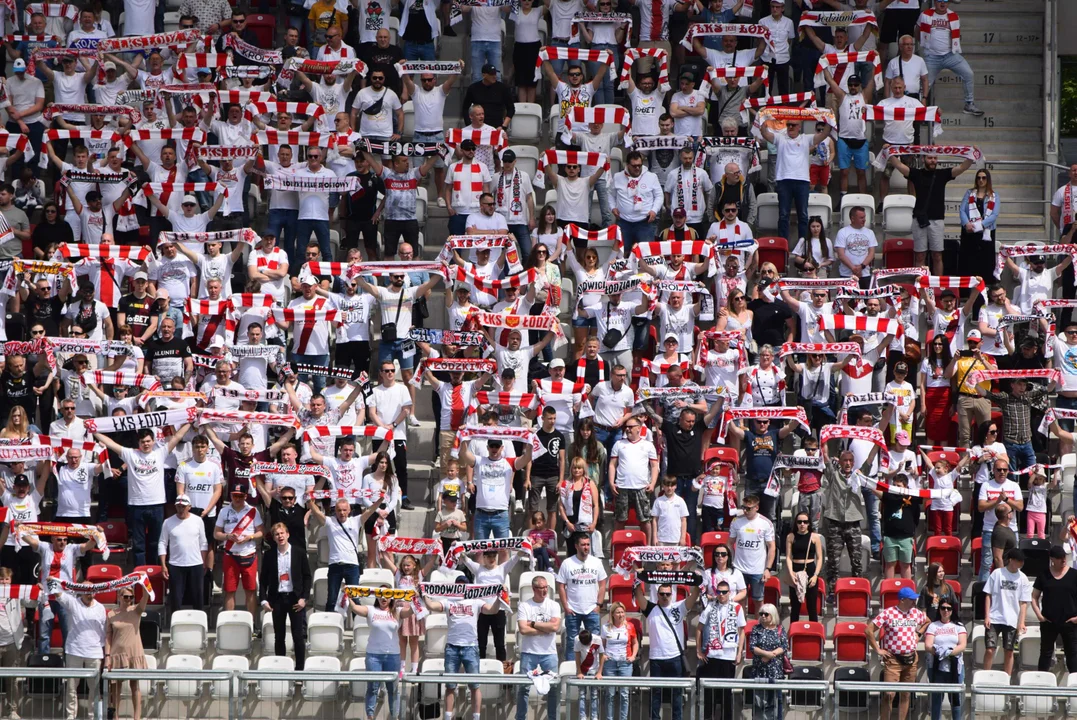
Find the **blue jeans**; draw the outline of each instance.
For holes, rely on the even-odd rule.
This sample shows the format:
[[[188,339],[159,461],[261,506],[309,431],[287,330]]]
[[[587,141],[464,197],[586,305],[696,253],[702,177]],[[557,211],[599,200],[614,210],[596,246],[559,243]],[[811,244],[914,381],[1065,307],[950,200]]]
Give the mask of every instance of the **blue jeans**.
[[[776,181],[779,207],[778,230],[778,235],[788,239],[790,210],[793,203],[796,203],[798,218],[798,237],[806,237],[808,230],[808,203],[810,191],[810,181],[789,179]]]
[[[401,658],[399,653],[383,654],[369,653],[365,654],[366,664],[366,670],[370,672],[398,672],[401,666]],[[369,682],[365,698],[366,717],[375,717],[376,703],[381,684],[377,682]],[[397,696],[397,688],[395,682],[387,682],[387,698],[390,717],[398,717]],[[332,573],[332,564],[329,571]]]
[[[753,693],[753,720],[780,720],[782,716],[782,693],[777,690],[761,690],[755,689]],[[760,683],[774,683],[769,679],[756,679]]]
[[[128,505],[127,509],[126,518],[130,536],[134,566],[147,565],[147,548],[151,548],[155,561],[157,548],[164,519],[164,504],[135,506]]]
[[[656,224],[645,220],[639,221],[630,221],[622,219],[618,219],[616,224],[621,228],[622,235],[624,243],[624,253],[626,257],[630,252],[637,242],[650,242],[654,240],[656,229]]]
[[[682,658],[675,657],[668,659],[650,659],[650,676],[655,677],[665,677],[682,678]],[[651,702],[651,720],[661,720],[662,697],[664,693],[662,689],[651,688],[650,692]],[[681,690],[675,689],[671,691],[672,697],[672,720],[681,720],[683,699]]]
[[[1016,444],[1003,443],[1009,459],[1011,470],[1015,471],[1022,470],[1037,463],[1034,449],[1031,442]]]
[[[607,464],[603,471],[601,484],[604,490],[604,494],[607,499],[612,498],[612,492],[609,485],[608,471],[610,452],[617,441],[621,438],[623,431],[619,429],[613,430],[609,430],[595,426],[594,431],[596,439],[606,449],[607,457]]]
[[[993,557],[992,544],[993,528],[990,530],[984,529],[980,535],[982,544],[981,551],[981,564],[977,579],[982,582],[986,583],[991,573],[993,565]]]
[[[629,696],[627,687],[611,688],[606,691],[606,720],[614,720],[614,709],[615,697],[620,697],[620,704],[618,720],[627,720],[629,708]],[[607,659],[603,667],[603,675],[611,677],[632,677],[632,663],[626,660],[611,660]]]
[[[593,635],[597,635],[600,631],[600,617],[597,610],[586,614],[578,614],[566,611],[564,616],[565,628],[565,646],[563,652],[566,658],[572,657],[572,649],[575,641],[579,634],[581,627],[589,630]]]
[[[62,636],[66,641],[67,633],[66,611],[62,605],[58,600],[53,599],[48,602],[54,616],[46,620],[43,618],[40,622],[38,644],[38,651],[41,655],[49,653],[53,625],[58,623]]]
[[[875,553],[879,552],[882,540],[881,519],[881,514],[879,506],[879,499],[871,490],[861,489],[865,510],[867,514],[869,535],[870,539],[872,552]]]
[[[329,367],[329,355],[301,354],[290,351],[288,352],[289,362],[296,363],[313,365],[321,367]],[[299,373],[299,379],[304,382],[312,382],[314,394],[320,394],[325,387],[327,378],[323,375],[311,375],[307,373]]]
[[[698,512],[697,505],[699,492],[692,488],[692,483],[696,476],[677,476],[677,493],[685,502],[688,508],[687,529],[690,538],[694,541],[698,540],[697,532],[698,518]]]
[[[328,220],[298,219],[296,226],[296,252],[305,254],[305,250],[312,234],[316,236],[321,254],[321,260],[328,262],[334,260],[330,244],[330,229]]]
[[[974,102],[974,77],[972,69],[962,55],[954,53],[948,53],[944,55],[938,55],[924,54],[924,60],[928,70],[929,89],[931,88],[940,72],[944,70],[951,70],[961,79],[964,89],[964,100],[966,104]]]
[[[531,252],[531,238],[529,229],[526,224],[513,224],[508,226],[508,230],[515,238],[519,246],[521,262],[526,264]]]
[[[298,270],[303,261],[303,256],[297,252],[296,243],[296,233],[298,210],[280,209],[270,209],[268,213],[266,230],[266,234],[271,234],[277,236],[277,245],[287,254],[290,268],[298,275]]]
[[[609,201],[607,179],[603,178],[596,181],[594,189],[598,196],[601,223],[605,228],[612,224],[613,218],[610,208]],[[599,104],[596,99],[595,104]],[[609,103],[614,102],[610,99]],[[611,98],[612,98],[612,89],[611,92]]]
[[[445,651],[444,667],[447,674],[456,674],[462,665],[465,673],[478,674],[480,665],[479,656],[479,650],[477,646],[463,646],[448,644]],[[454,684],[446,684],[446,690],[453,691],[458,687]],[[469,689],[475,692],[480,686],[476,684],[469,684]],[[400,662],[398,657],[398,667]]]
[[[435,54],[435,42],[423,43],[405,42],[404,49],[405,59],[409,61],[423,60],[424,61],[433,61],[436,59]]]
[[[614,83],[610,75],[610,67],[614,72],[618,72],[621,66],[618,57],[618,45],[600,43],[589,46],[594,50],[608,50],[613,56],[614,62],[609,66],[603,66],[595,62],[588,62],[588,70],[592,79],[599,71],[604,71],[605,75],[602,83],[595,94],[593,101],[594,106],[614,103]]]
[[[503,538],[511,536],[509,512],[508,509],[494,512],[476,511],[474,518],[475,539],[486,539],[491,536],[495,538]]]
[[[559,666],[557,654],[545,655],[523,652],[521,656],[521,673],[526,674],[538,667],[547,672],[558,673]],[[526,720],[528,705],[528,699],[531,688],[530,684],[519,685],[516,706],[516,720]],[[553,719],[558,716],[559,686],[556,682],[551,684],[551,688],[546,697],[548,718]]]
[[[762,574],[756,574],[742,572],[750,596],[754,599],[757,607],[761,604],[764,598],[765,586]]]
[[[360,566],[342,563],[332,563],[328,565],[327,596],[326,612],[333,612],[335,608],[342,582],[346,585],[357,585],[360,577]],[[371,714],[368,706],[368,715]]]
[[[470,39],[471,56],[470,60],[472,72],[472,83],[480,82],[482,78],[481,68],[486,64],[493,64],[497,69],[499,80],[502,75],[502,56],[501,49],[502,45],[500,41],[482,41]]]
[[[933,693],[931,697],[931,720],[941,720],[943,693]],[[955,693],[950,695],[950,700],[952,715],[952,720],[962,720],[961,694]],[[934,679],[933,666],[936,660],[932,659],[929,663],[928,677],[933,682],[946,683],[953,676],[952,672],[948,673],[940,673],[938,680]],[[966,679],[963,664],[957,674],[957,678],[953,682],[963,685]],[[956,658],[951,661],[956,663]]]
[[[580,686],[579,688],[578,706],[579,720],[584,720],[591,718],[596,720],[599,716],[600,699],[599,692],[599,688],[595,686],[585,687]],[[592,679],[595,675],[589,675]]]
[[[402,370],[411,370],[414,366],[414,356],[405,358],[403,354],[402,343],[405,341],[399,339],[391,343],[379,342],[378,347],[378,355],[379,363],[395,360],[399,362]]]

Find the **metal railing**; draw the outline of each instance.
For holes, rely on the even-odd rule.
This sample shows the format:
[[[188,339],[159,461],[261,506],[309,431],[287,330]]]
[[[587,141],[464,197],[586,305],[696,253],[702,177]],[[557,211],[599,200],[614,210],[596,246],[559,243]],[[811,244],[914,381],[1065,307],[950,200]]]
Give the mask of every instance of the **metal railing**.
[[[1004,686],[973,684],[971,690],[973,714],[1015,714],[1019,717],[1024,715],[1060,717],[1066,714],[1058,706],[1059,700],[1065,700],[1070,707],[1077,698],[1077,687],[1024,685]],[[1016,705],[1011,708],[1007,698],[1013,698]],[[1035,703],[1029,702],[1029,698],[1040,699]],[[993,700],[1002,695],[1001,701]],[[1029,705],[1035,706],[1029,710]]]

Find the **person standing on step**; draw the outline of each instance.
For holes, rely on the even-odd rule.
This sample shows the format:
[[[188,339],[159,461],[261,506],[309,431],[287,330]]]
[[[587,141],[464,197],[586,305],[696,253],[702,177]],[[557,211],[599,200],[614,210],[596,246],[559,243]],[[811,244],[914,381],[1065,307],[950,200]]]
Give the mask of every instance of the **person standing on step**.
[[[951,10],[948,0],[934,0],[932,7],[923,10],[918,21],[918,27],[920,44],[928,71],[928,84],[929,90],[942,70],[951,70],[961,79],[964,89],[964,113],[977,117],[983,116],[984,112],[977,107],[974,100],[974,74],[969,64],[961,54],[961,42],[960,21],[957,13]]]

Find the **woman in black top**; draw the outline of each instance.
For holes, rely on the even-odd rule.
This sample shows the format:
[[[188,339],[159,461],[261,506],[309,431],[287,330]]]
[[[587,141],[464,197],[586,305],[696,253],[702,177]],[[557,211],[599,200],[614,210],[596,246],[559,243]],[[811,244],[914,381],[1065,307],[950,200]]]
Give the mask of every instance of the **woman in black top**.
[[[927,569],[924,586],[920,593],[917,605],[928,617],[933,622],[940,622],[939,611],[940,604],[944,601],[959,605],[960,603],[953,589],[946,581],[944,567],[939,563],[931,563]]]
[[[43,213],[43,221],[35,226],[31,239],[35,259],[45,259],[50,244],[74,243],[73,229],[59,212],[57,203],[52,200],[44,204]]]
[[[1032,597],[1032,608],[1040,622],[1041,641],[1038,668],[1041,672],[1049,670],[1055,652],[1056,640],[1061,636],[1068,673],[1077,672],[1077,571],[1068,566],[1066,549],[1056,544],[1049,551],[1050,559],[1049,572],[1038,575],[1034,583]]]
[[[801,603],[806,601],[809,621],[818,622],[819,575],[821,570],[821,560],[823,556],[821,535],[812,531],[810,516],[806,513],[798,512],[794,518],[795,531],[787,535],[785,552],[786,568],[791,579],[788,591],[790,602],[790,622],[799,621]]]

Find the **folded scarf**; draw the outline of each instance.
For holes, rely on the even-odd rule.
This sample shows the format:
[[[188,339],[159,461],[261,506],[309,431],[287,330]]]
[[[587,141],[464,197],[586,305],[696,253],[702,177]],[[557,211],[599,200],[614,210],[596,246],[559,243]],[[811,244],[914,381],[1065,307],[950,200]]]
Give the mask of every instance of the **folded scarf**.
[[[899,320],[882,317],[872,317],[860,315],[843,315],[821,314],[818,321],[820,330],[849,330],[863,332],[876,332],[899,337],[904,334],[903,327]]]
[[[601,65],[607,65],[611,63],[614,56],[610,51],[585,49],[577,47],[564,47],[547,45],[541,48],[536,60],[535,73],[535,81],[542,81],[542,65],[543,61],[564,60],[582,62],[595,62]]]
[[[439,538],[416,538],[393,535],[383,535],[378,540],[378,552],[411,555],[443,555],[443,547]]]
[[[609,171],[610,164],[606,155],[602,153],[551,149],[547,150],[540,156],[534,180],[535,187],[545,188],[545,170],[548,165],[579,164],[579,165],[600,168],[604,171]]]
[[[631,546],[626,548],[616,565],[615,570],[625,577],[630,577],[635,565],[650,562],[666,562],[683,563],[694,562],[698,565],[702,564],[702,552],[699,547],[679,546]]]
[[[802,354],[817,354],[852,355],[859,358],[861,354],[860,346],[856,342],[814,343],[803,343],[785,342],[781,347],[778,357],[782,360],[789,355]]]
[[[459,61],[433,61],[413,60],[397,62],[395,67],[399,75],[412,74],[455,75],[462,73],[462,63]]]
[[[337,426],[320,425],[307,427],[303,431],[303,442],[309,442],[315,438],[334,437],[370,437],[380,441],[393,442],[393,428],[382,428],[371,425],[359,426]]]
[[[668,54],[663,48],[640,48],[630,47],[625,52],[619,79],[619,88],[627,88],[628,82],[631,77],[631,69],[635,61],[641,57],[653,57],[659,68],[658,89],[667,93],[671,88],[669,79]]]
[[[461,563],[463,555],[482,552],[506,550],[517,552],[533,553],[533,548],[531,540],[525,537],[509,537],[505,538],[481,539],[454,542],[449,548],[445,561],[445,566],[451,570]]]
[[[687,33],[681,41],[681,45],[689,51],[693,51],[693,40],[705,36],[726,35],[745,36],[759,38],[763,38],[769,46],[773,47],[770,31],[766,26],[755,24],[721,23],[694,23],[689,26]]]
[[[140,571],[131,573],[121,578],[95,583],[78,583],[52,578],[48,578],[48,589],[50,596],[62,592],[78,595],[95,595],[119,590],[130,587],[141,586],[148,595],[151,602],[155,601],[155,595],[148,574]]]
[[[986,288],[986,282],[980,278],[972,276],[921,276],[918,280],[917,284],[921,289],[932,288],[955,289],[975,289],[982,294]]]
[[[959,157],[977,162],[981,160],[983,156],[980,150],[974,146],[968,145],[959,146],[941,145],[891,145],[882,149],[876,156],[873,164],[878,170],[883,170],[891,157],[909,155],[920,156]]]
[[[282,65],[284,61],[282,50],[264,49],[244,41],[235,33],[222,34],[222,47],[233,50],[239,55],[248,60],[265,65]]]
[[[480,332],[455,331],[427,328],[412,328],[409,332],[409,339],[430,344],[445,345],[476,346],[481,347],[487,345],[485,336]]]
[[[266,190],[292,191],[326,193],[354,193],[362,187],[360,178],[356,176],[334,177],[323,177],[283,174],[285,175],[266,175],[264,179],[264,186]]]
[[[251,473],[257,475],[271,474],[280,475],[312,475],[324,477],[330,476],[328,469],[324,465],[316,464],[287,464],[271,462],[254,462],[251,468]]]
[[[872,63],[874,67],[874,83],[876,88],[882,88],[882,69],[877,51],[863,51],[861,52],[842,52],[826,54],[820,56],[815,70],[814,87],[826,87],[826,82],[822,72],[836,66],[854,63]]]
[[[625,25],[625,32],[626,40],[630,37],[633,23],[631,14],[625,13],[577,12],[571,20],[569,45],[580,45],[579,23],[588,23]]]
[[[136,414],[84,419],[86,431],[92,433],[130,432],[145,429],[178,426],[193,422],[198,418],[199,412],[196,407],[161,410]]]
[[[631,124],[631,117],[627,108],[621,107],[613,108],[612,107],[576,107],[565,116],[565,126],[562,136],[562,141],[566,144],[570,144],[574,126],[581,126],[580,132],[589,132],[588,126],[592,123],[606,124],[615,123],[622,126],[624,134],[624,143],[626,147],[632,147]]]

